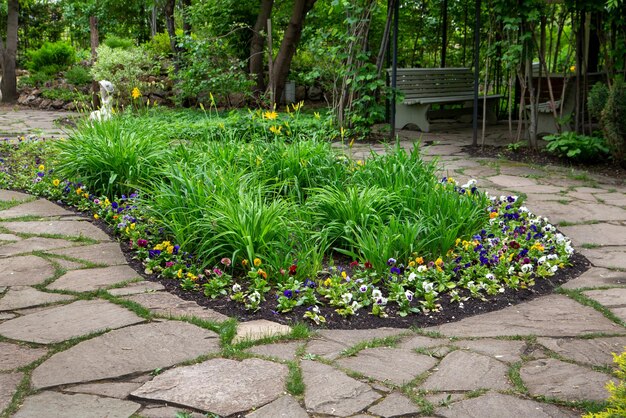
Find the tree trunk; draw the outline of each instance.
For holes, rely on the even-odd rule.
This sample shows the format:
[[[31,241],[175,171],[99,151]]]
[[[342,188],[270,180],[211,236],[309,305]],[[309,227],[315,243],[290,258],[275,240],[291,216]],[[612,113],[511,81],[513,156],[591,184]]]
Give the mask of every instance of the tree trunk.
[[[166,23],[166,27],[169,37],[170,46],[172,51],[175,55],[177,54],[176,35],[174,15],[175,0],[166,0],[165,5],[164,11]]]
[[[99,44],[99,37],[97,17],[95,16],[90,16],[90,33],[91,55],[91,64],[95,63],[97,58],[97,48]],[[92,80],[92,100],[93,108],[95,109],[99,108],[100,104],[99,95],[99,84],[97,80]]]
[[[182,4],[183,14],[182,12],[183,18],[183,32],[186,36],[190,36],[191,34],[192,28],[190,20],[188,14],[188,9],[191,5],[191,0],[182,0]]]
[[[255,24],[253,28],[250,50],[249,67],[249,73],[255,76],[256,84],[253,88],[253,93],[257,96],[263,92],[266,88],[264,73],[264,50],[265,38],[262,32],[267,30],[267,20],[270,18],[273,6],[274,0],[261,0],[260,10]]]
[[[290,21],[284,35],[282,43],[274,64],[275,74],[275,88],[276,98],[281,99],[289,72],[290,66],[302,33],[303,28],[306,15],[312,8],[317,0],[295,0]]]
[[[2,54],[2,79],[0,82],[0,88],[3,103],[14,103],[17,99],[16,66],[16,57],[18,37],[18,17],[19,7],[18,0],[8,0],[7,29],[6,43],[3,45],[1,38],[0,41],[0,51]]]
[[[377,74],[380,79],[382,71],[384,65],[385,57],[388,47],[389,43],[389,39],[391,28],[393,9],[395,0],[389,0],[388,3],[387,17],[382,39],[377,57],[376,64],[377,70]],[[416,46],[414,44],[413,53],[414,58]],[[417,38],[416,41],[417,44]]]

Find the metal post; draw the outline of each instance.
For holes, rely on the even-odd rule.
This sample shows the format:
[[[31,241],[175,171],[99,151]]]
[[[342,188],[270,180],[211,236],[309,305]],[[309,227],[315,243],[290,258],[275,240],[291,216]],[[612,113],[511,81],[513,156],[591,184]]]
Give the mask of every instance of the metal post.
[[[480,35],[480,30],[481,0],[476,0],[476,7],[475,16],[476,20],[474,34],[474,84],[473,118],[473,134],[472,145],[477,147],[478,118],[478,97],[479,77]]]
[[[394,23],[393,32],[393,41],[392,64],[392,68],[391,85],[392,89],[391,112],[390,122],[391,126],[390,138],[392,139],[395,137],[396,123],[395,119],[396,113],[396,97],[397,75],[397,66],[398,44],[398,30],[399,8],[399,0],[394,0],[393,3],[394,10],[393,25]]]

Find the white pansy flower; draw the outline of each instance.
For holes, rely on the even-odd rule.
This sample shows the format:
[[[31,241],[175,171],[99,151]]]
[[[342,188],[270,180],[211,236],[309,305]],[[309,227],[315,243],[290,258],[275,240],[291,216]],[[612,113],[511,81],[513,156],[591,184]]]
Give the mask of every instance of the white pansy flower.
[[[524,273],[532,272],[533,270],[533,266],[530,264],[523,264],[521,267],[521,271]]]

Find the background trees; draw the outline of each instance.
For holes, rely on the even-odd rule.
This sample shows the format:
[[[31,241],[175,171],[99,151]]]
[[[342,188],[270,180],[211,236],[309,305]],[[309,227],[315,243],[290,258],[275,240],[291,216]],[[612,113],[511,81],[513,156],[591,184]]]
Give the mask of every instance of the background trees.
[[[138,48],[135,54],[156,56],[161,68],[144,75],[145,79],[157,72],[171,80],[177,103],[191,105],[217,97],[228,104],[234,92],[249,94],[248,100],[268,103],[270,90],[279,101],[285,84],[289,80],[322,93],[343,127],[367,126],[384,116],[385,72],[381,70],[388,66],[389,7],[395,0],[125,0],[20,0],[17,57],[18,68],[29,60],[29,51],[41,47],[44,42],[63,40],[77,48],[79,61],[91,55],[80,51],[90,47],[90,21],[96,21],[100,40],[112,48]],[[527,128],[535,138],[533,115],[540,100],[559,101],[562,91],[550,78],[556,76],[576,85],[578,97],[572,125],[580,132],[587,128],[589,118],[584,106],[592,80],[586,74],[601,72],[609,88],[624,73],[626,58],[626,18],[624,0],[499,0],[482,0],[481,55],[482,90],[505,94],[501,112],[511,119],[528,119]],[[398,0],[400,5],[398,62],[401,67],[472,66],[475,0]],[[7,39],[9,4],[17,5],[16,1],[0,0],[0,39]],[[10,65],[6,65],[5,86],[9,89],[12,78]],[[3,42],[3,59],[13,56],[8,42]],[[272,24],[268,34],[268,18]]]

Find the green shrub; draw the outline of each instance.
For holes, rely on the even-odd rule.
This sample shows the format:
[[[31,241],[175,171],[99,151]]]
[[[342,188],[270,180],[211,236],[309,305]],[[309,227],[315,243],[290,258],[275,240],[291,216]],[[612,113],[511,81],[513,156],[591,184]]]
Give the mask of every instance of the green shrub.
[[[78,86],[86,85],[91,83],[93,79],[88,69],[80,65],[75,65],[65,72],[65,78],[68,83]]]
[[[584,415],[583,418],[617,418],[626,416],[626,351],[621,354],[622,355],[613,354],[614,360],[618,368],[615,372],[615,376],[619,379],[619,383],[616,385],[613,381],[609,381],[606,386],[610,394],[607,407],[603,411],[596,413],[592,413]]]
[[[74,48],[70,44],[60,41],[52,43],[47,42],[40,48],[36,50],[27,52],[29,58],[26,64],[27,69],[34,72],[42,72],[46,74],[54,74],[66,69],[75,62],[76,56]]]
[[[591,162],[599,158],[603,158],[607,155],[609,151],[603,138],[580,135],[574,132],[564,132],[560,134],[550,135],[543,138],[548,142],[546,148],[549,152],[561,157],[568,158],[573,160]]]
[[[53,76],[49,74],[42,72],[34,72],[27,76],[21,77],[19,80],[19,86],[34,87],[39,87],[43,85],[47,82],[52,80]]]
[[[601,114],[601,122],[605,138],[612,157],[620,164],[626,166],[626,85],[623,80],[616,80],[611,87],[604,107]]]
[[[185,53],[182,57],[179,70],[176,75],[178,83],[178,92],[175,100],[180,103],[190,99],[196,101],[203,101],[202,99],[198,100],[199,96],[205,98],[204,103],[210,103],[209,94],[227,100],[228,94],[238,92],[249,93],[252,82],[245,70],[245,62],[237,58],[227,43],[222,39],[210,39],[198,40],[188,37],[183,39]]]
[[[144,48],[159,56],[166,56],[172,53],[169,36],[167,32],[162,32],[154,35],[154,37],[148,42],[144,44]]]
[[[146,90],[149,85],[144,81],[148,76],[159,74],[160,70],[158,62],[155,62],[154,56],[141,47],[135,47],[128,49],[113,49],[105,45],[101,45],[98,49],[98,58],[91,69],[91,73],[95,80],[107,80],[113,83],[115,87],[117,96],[123,100],[130,100],[132,88],[138,87],[142,91]]]
[[[69,102],[88,103],[90,99],[89,95],[76,90],[71,90],[64,88],[52,88],[48,89],[42,89],[41,96],[47,99],[54,100],[62,100],[65,102]]]
[[[592,88],[589,93],[588,100],[588,109],[591,116],[599,120],[600,120],[602,111],[606,105],[609,94],[608,88],[605,83],[597,82]]]
[[[130,39],[122,38],[118,36],[114,35],[108,35],[104,41],[103,44],[110,48],[115,49],[119,48],[124,49],[129,49],[134,46],[134,41]]]

